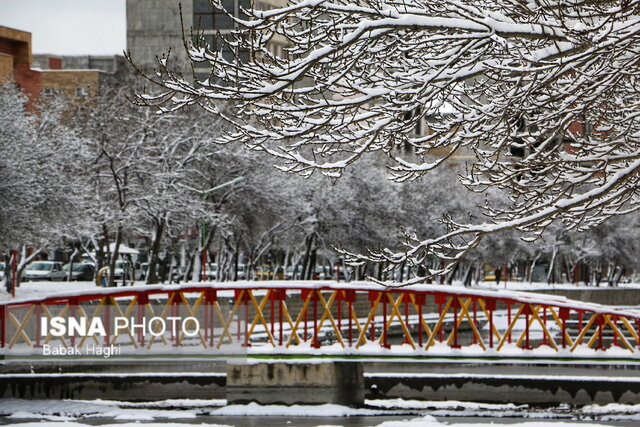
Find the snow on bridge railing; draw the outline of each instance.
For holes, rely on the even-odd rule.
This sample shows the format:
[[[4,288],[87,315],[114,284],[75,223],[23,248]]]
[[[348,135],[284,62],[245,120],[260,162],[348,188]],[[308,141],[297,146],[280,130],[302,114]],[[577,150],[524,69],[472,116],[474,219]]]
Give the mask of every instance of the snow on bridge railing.
[[[37,299],[5,302],[0,304],[0,345],[5,356],[30,354],[55,355],[55,348],[67,355],[74,349],[90,346],[118,348],[116,355],[157,353],[161,352],[215,355],[241,348],[250,354],[318,354],[339,356],[376,355],[426,357],[437,354],[463,354],[458,349],[495,356],[510,355],[603,355],[606,349],[606,357],[637,357],[640,347],[640,312],[569,300],[562,297],[531,293],[483,290],[437,285],[419,285],[403,288],[385,288],[369,282],[336,283],[332,282],[246,282],[100,288],[87,292],[63,293]],[[86,354],[76,349],[75,355]]]

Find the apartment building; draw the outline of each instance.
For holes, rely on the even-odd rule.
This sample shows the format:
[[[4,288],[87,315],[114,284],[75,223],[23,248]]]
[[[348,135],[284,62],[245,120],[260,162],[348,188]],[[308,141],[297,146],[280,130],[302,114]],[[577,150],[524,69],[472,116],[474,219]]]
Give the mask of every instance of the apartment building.
[[[210,46],[214,46],[214,35],[219,33],[223,36],[230,33],[236,26],[235,22],[226,14],[214,8],[209,0],[127,0],[127,49],[130,53],[133,61],[139,67],[152,67],[157,63],[156,58],[170,52],[169,64],[172,69],[185,72],[189,63],[183,42],[183,30],[186,39],[190,40],[193,35],[201,35]],[[259,1],[243,0],[222,0],[222,4],[233,16],[243,17],[242,11],[251,7],[262,10],[286,6],[286,0],[263,0]],[[277,54],[281,54],[285,46],[285,42],[274,39],[270,44],[270,49]],[[195,69],[199,75],[206,76],[209,70],[206,65]],[[240,58],[247,52],[239,52]]]

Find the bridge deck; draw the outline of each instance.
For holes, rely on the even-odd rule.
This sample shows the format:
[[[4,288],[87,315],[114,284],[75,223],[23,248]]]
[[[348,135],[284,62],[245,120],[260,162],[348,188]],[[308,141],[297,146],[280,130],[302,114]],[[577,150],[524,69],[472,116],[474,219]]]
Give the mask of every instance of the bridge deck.
[[[103,289],[89,292],[63,293],[37,299],[0,303],[0,346],[5,357],[48,357],[53,349],[77,349],[69,357],[161,357],[165,355],[216,357],[251,357],[360,359],[447,360],[498,360],[617,361],[634,364],[638,359],[640,344],[640,312],[570,300],[562,297],[520,292],[494,291],[435,285],[420,285],[404,288],[385,288],[369,282],[348,283],[322,282],[305,283],[285,282],[255,282],[251,283],[189,284],[178,286],[144,286]],[[68,327],[73,323],[80,326],[71,332]],[[97,348],[112,355],[95,354]],[[66,329],[55,328],[62,322]]]

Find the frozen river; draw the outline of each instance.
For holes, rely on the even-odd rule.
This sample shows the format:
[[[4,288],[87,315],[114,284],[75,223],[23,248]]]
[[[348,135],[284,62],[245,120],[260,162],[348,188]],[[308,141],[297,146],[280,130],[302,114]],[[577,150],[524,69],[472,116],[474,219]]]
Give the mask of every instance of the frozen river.
[[[533,426],[603,425],[616,426],[636,426],[640,424],[640,405],[591,405],[578,408],[565,405],[544,408],[509,404],[486,404],[470,402],[433,402],[396,399],[388,400],[367,400],[365,408],[355,409],[337,405],[296,405],[290,406],[249,404],[243,405],[225,405],[225,400],[172,400],[152,402],[135,402],[101,401],[0,399],[0,425],[71,427],[86,425],[178,426],[182,425],[255,427],[286,426],[343,426],[348,427],[365,426],[402,427],[425,426],[465,426],[495,424]]]

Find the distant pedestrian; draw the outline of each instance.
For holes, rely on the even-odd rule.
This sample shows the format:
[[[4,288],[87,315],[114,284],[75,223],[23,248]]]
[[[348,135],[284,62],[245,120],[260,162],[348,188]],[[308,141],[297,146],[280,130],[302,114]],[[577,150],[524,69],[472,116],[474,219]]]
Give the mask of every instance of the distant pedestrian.
[[[500,267],[496,268],[494,272],[495,276],[496,284],[499,285],[501,278],[502,273]]]

